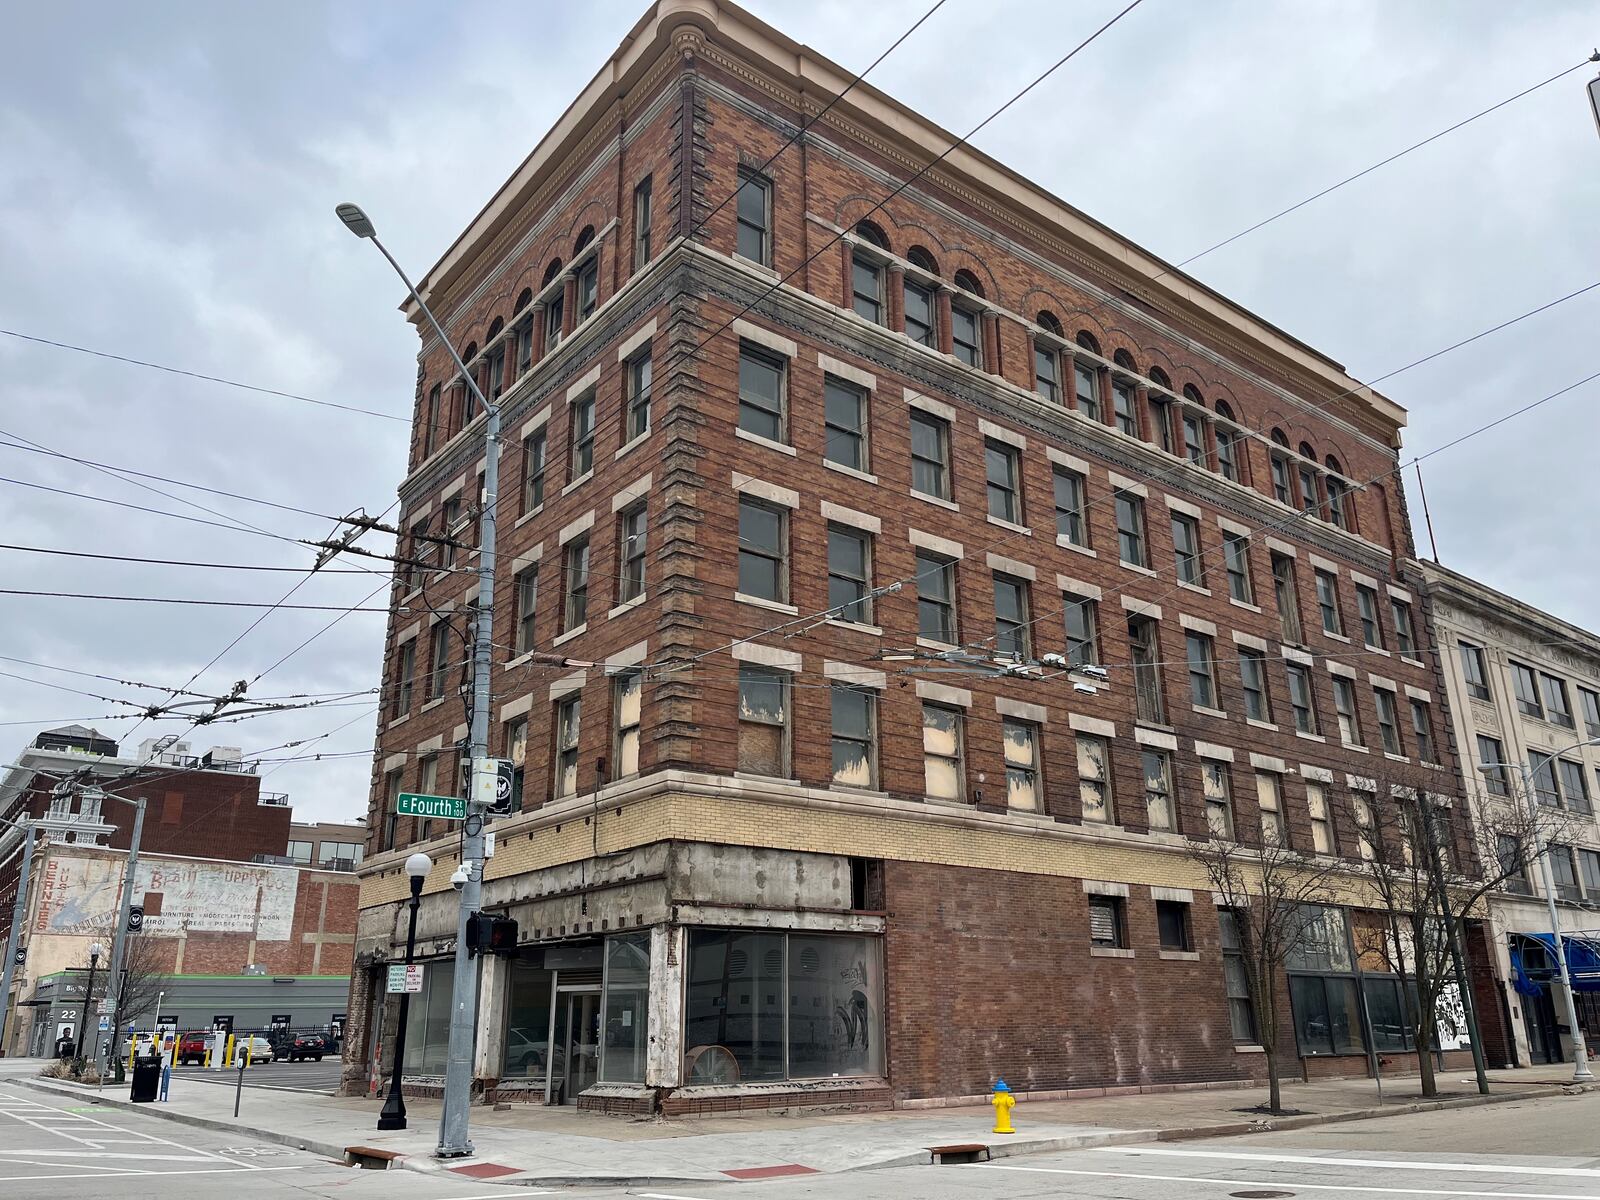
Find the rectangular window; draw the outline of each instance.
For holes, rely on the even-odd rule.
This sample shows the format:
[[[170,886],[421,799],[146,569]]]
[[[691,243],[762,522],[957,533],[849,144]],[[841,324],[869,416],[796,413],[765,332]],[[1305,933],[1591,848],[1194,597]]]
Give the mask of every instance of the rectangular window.
[[[1236,443],[1237,433],[1217,423],[1215,431],[1218,465],[1221,475],[1234,482],[1241,482],[1241,477],[1238,462],[1238,452]]]
[[[1230,598],[1242,604],[1254,604],[1253,589],[1249,568],[1249,537],[1244,534],[1223,532],[1224,557]]]
[[[925,793],[928,797],[952,801],[964,800],[964,713],[959,709],[924,702],[922,706],[925,780]]]
[[[514,334],[516,341],[516,371],[519,376],[530,368],[532,363],[533,335],[533,317],[530,313],[521,319],[515,327]]]
[[[1472,698],[1489,702],[1491,695],[1487,679],[1485,658],[1482,648],[1462,640],[1458,645],[1459,656],[1468,695]]]
[[[641,502],[623,511],[618,518],[618,579],[617,598],[619,603],[634,601],[645,594],[645,578],[647,535],[647,505]]]
[[[1071,667],[1080,667],[1099,664],[1100,660],[1097,641],[1097,606],[1095,601],[1063,592],[1062,600],[1066,643],[1066,658]]]
[[[1172,788],[1171,761],[1169,752],[1144,747],[1141,754],[1146,808],[1149,827],[1153,830],[1171,830],[1175,828],[1175,808]]]
[[[1125,380],[1114,378],[1112,384],[1113,416],[1114,425],[1120,432],[1137,438],[1139,431],[1135,406],[1134,384]]]
[[[1592,737],[1600,737],[1600,695],[1594,691],[1580,686],[1578,690],[1587,734]]]
[[[441,522],[446,540],[442,547],[442,562],[445,567],[452,567],[456,564],[459,547],[455,544],[460,540],[458,536],[463,530],[464,522],[462,501],[458,495],[443,501],[441,513]]]
[[[1024,660],[1031,658],[1028,586],[1023,579],[996,572],[993,578],[993,593],[995,613],[995,654]]]
[[[653,371],[651,354],[647,351],[628,361],[626,373],[626,440],[631,441],[649,433]]]
[[[1381,743],[1386,753],[1402,754],[1396,706],[1395,693],[1384,688],[1375,688],[1374,693]]]
[[[919,632],[921,637],[949,645],[958,644],[955,596],[955,562],[929,553],[919,551],[916,556],[916,574]]]
[[[952,307],[951,316],[953,353],[958,360],[972,367],[982,367],[980,320],[978,313],[959,307]]]
[[[568,544],[564,554],[564,596],[562,633],[568,632],[584,625],[587,619],[587,595],[589,579],[589,541],[587,537],[581,537]]]
[[[422,586],[435,551],[435,543],[428,540],[429,521],[425,518],[411,525],[408,545],[410,562],[405,565],[407,588],[414,589]]]
[[[992,517],[1015,524],[1022,524],[1022,509],[1019,472],[1020,468],[1018,449],[1004,443],[988,440],[985,445],[988,514]]]
[[[788,680],[782,673],[742,664],[739,670],[738,769],[764,776],[785,777],[789,775]]]
[[[1226,994],[1228,1001],[1233,1039],[1238,1044],[1254,1044],[1256,1037],[1254,1010],[1250,996],[1249,969],[1245,963],[1240,915],[1232,909],[1218,908]]]
[[[538,570],[535,565],[517,573],[514,578],[514,646],[517,655],[528,653],[536,647],[535,626],[538,584]]]
[[[1189,952],[1192,948],[1189,927],[1190,904],[1181,901],[1157,900],[1156,905],[1160,949],[1176,952]]]
[[[1100,823],[1114,822],[1115,818],[1111,789],[1108,742],[1104,738],[1079,732],[1075,734],[1077,764],[1083,820]]]
[[[1007,789],[1007,806],[1020,811],[1039,811],[1042,803],[1042,789],[1039,764],[1039,736],[1038,725],[1006,717],[1003,721],[1003,734]]]
[[[497,401],[504,391],[506,359],[506,344],[503,340],[489,355],[487,360],[488,394],[491,401]]]
[[[1100,388],[1100,368],[1096,365],[1078,356],[1074,364],[1075,390],[1078,410],[1085,416],[1096,422],[1101,421]]]
[[[1112,949],[1127,949],[1122,897],[1092,895],[1087,898],[1088,904],[1088,920],[1091,946]]]
[[[385,797],[385,814],[380,831],[381,840],[379,849],[396,849],[399,814],[397,810],[398,797],[403,789],[404,768],[396,768],[385,775],[384,791]]]
[[[875,324],[883,324],[883,269],[879,263],[858,252],[852,258],[852,300],[854,312]]]
[[[1265,656],[1262,652],[1240,648],[1239,653],[1239,662],[1246,715],[1248,719],[1271,724],[1272,716],[1265,661]]]
[[[915,408],[910,413],[912,473],[912,491],[945,500],[951,500],[950,459],[950,426],[947,421]]]
[[[1219,708],[1215,676],[1213,640],[1209,636],[1190,631],[1186,635],[1187,660],[1191,691],[1192,704],[1201,708],[1214,709]]]
[[[642,695],[642,672],[636,669],[621,673],[613,678],[613,711],[614,717],[613,778],[627,777],[639,773]]]
[[[1540,678],[1541,690],[1546,711],[1546,720],[1567,728],[1574,728],[1574,721],[1571,711],[1565,682],[1558,677],[1541,673]]]
[[[1526,858],[1521,841],[1513,834],[1498,834],[1496,840],[1496,855],[1499,873],[1503,876],[1503,885],[1507,891],[1526,895],[1531,892],[1526,871]]]
[[[825,456],[826,461],[864,472],[869,470],[868,446],[867,397],[865,390],[826,377],[824,382]]]
[[[1176,404],[1163,395],[1151,394],[1149,398],[1149,405],[1152,439],[1159,448],[1168,453],[1173,453],[1173,430],[1172,426]]]
[[[1416,749],[1418,760],[1425,763],[1435,762],[1430,706],[1427,702],[1414,698],[1409,701]]]
[[[1330,855],[1337,853],[1337,845],[1329,806],[1327,785],[1320,782],[1308,780],[1306,784],[1307,802],[1311,825],[1313,849],[1316,853]]]
[[[448,622],[441,621],[434,625],[431,636],[430,655],[430,667],[427,694],[430,700],[443,696],[448,678],[449,668],[450,645],[449,641],[450,629]]]
[[[1085,515],[1085,481],[1082,475],[1057,467],[1053,474],[1054,498],[1057,536],[1075,545],[1087,548],[1088,542]]]
[[[1257,771],[1256,778],[1258,804],[1263,845],[1287,846],[1289,842],[1282,801],[1281,779],[1273,772]]]
[[[1289,688],[1289,696],[1297,732],[1316,735],[1319,731],[1312,681],[1309,668],[1300,663],[1286,663]]]
[[[870,624],[873,616],[870,579],[871,543],[869,535],[847,527],[828,525],[828,605],[838,619],[861,624]]]
[[[547,355],[557,347],[562,339],[564,331],[564,293],[562,287],[558,285],[553,290],[546,304],[545,321],[545,351]]]
[[[1492,795],[1506,796],[1510,795],[1505,750],[1499,739],[1480,734],[1476,738],[1478,754],[1479,770],[1484,780],[1485,790]]]
[[[1320,500],[1316,468],[1303,464],[1298,467],[1298,475],[1302,512],[1319,516]]]
[[[590,317],[596,309],[598,300],[598,264],[599,256],[597,251],[578,269],[575,277],[576,313],[576,321],[580,323]]]
[[[1402,657],[1415,657],[1415,638],[1410,604],[1406,601],[1391,597],[1390,603],[1392,622],[1396,640],[1396,649]]]
[[[1581,848],[1578,852],[1583,888],[1589,899],[1593,900],[1600,896],[1600,852]]]
[[[1356,703],[1354,683],[1350,679],[1336,676],[1332,682],[1341,740],[1345,745],[1356,746],[1363,745],[1358,709]]]
[[[529,436],[523,443],[523,514],[530,513],[541,507],[544,501],[546,457],[546,434],[542,430]]]
[[[1036,392],[1049,403],[1061,404],[1060,371],[1060,362],[1059,355],[1055,349],[1036,340],[1033,345]]]
[[[576,794],[578,787],[579,741],[581,718],[581,695],[574,694],[556,704],[555,723],[555,754],[554,797],[559,798]]]
[[[569,483],[585,477],[593,470],[595,433],[595,396],[592,390],[572,401],[569,410]]]
[[[870,690],[836,683],[831,686],[832,731],[831,736],[833,784],[868,789],[877,787],[875,743],[875,696]]]
[[[1203,575],[1200,548],[1199,522],[1194,518],[1174,511],[1171,515],[1171,528],[1175,552],[1175,575],[1178,582],[1199,586]]]
[[[739,378],[739,429],[771,441],[786,442],[786,419],[784,397],[784,360],[741,342]]]
[[[1555,882],[1557,896],[1561,899],[1575,902],[1582,898],[1574,866],[1571,848],[1566,846],[1550,845],[1547,852]]]
[[[1271,559],[1275,598],[1280,620],[1280,633],[1283,641],[1290,643],[1300,643],[1302,639],[1298,601],[1293,559],[1286,555],[1272,554]]]
[[[1510,664],[1513,677],[1514,690],[1521,715],[1543,719],[1545,714],[1540,700],[1536,674],[1532,669],[1513,660]]]
[[[1234,836],[1230,770],[1227,762],[1202,758],[1201,765],[1207,827],[1213,838],[1232,840]]]
[[[422,453],[424,458],[431,456],[440,441],[439,435],[441,412],[442,385],[436,383],[429,392],[424,419]]]
[[[1593,809],[1584,768],[1581,763],[1560,759],[1556,764],[1561,782],[1563,798],[1568,809],[1578,813],[1589,814]]]
[[[289,840],[286,846],[287,855],[294,863],[307,865],[311,863],[313,850],[313,842],[304,840]]]
[[[1185,412],[1183,419],[1185,456],[1192,464],[1205,467],[1206,451],[1203,426],[1201,418],[1191,413]]]
[[[937,339],[934,291],[907,277],[904,284],[904,331],[914,342],[932,348],[937,348]]]
[[[754,172],[740,168],[739,173],[739,188],[736,201],[736,253],[741,257],[764,266],[771,266],[771,200],[772,184],[770,180]]]
[[[1530,761],[1535,793],[1539,803],[1548,807],[1557,808],[1561,807],[1561,800],[1559,784],[1553,759],[1541,756],[1536,766]]]
[[[528,726],[528,719],[524,717],[506,723],[503,727],[503,753],[511,765],[511,812],[520,812],[523,807]]]
[[[1120,561],[1125,564],[1148,568],[1145,533],[1144,502],[1142,498],[1132,493],[1119,490],[1114,493],[1116,523],[1118,532]]]
[[[1364,645],[1374,648],[1383,648],[1382,628],[1378,616],[1378,597],[1373,589],[1365,585],[1356,584],[1356,594],[1358,605],[1358,613]]]
[[[1284,505],[1293,506],[1293,499],[1287,460],[1275,453],[1270,457],[1270,471],[1274,498]]]
[[[1343,636],[1342,622],[1338,599],[1337,582],[1335,576],[1330,572],[1319,569],[1315,571],[1315,583],[1318,605],[1320,610],[1322,626],[1326,633],[1337,636]]]
[[[788,511],[742,495],[739,501],[738,590],[741,594],[779,603],[786,603],[788,595],[787,546]]]
[[[646,176],[635,188],[633,196],[634,237],[633,256],[633,270],[637,271],[649,261],[652,255],[651,231],[653,202],[653,181],[651,176]]]
[[[1128,623],[1130,654],[1134,672],[1136,714],[1139,720],[1159,724],[1164,723],[1165,714],[1161,680],[1159,642],[1156,621],[1147,617],[1129,616]]]
[[[400,645],[398,655],[391,712],[392,717],[404,716],[411,710],[413,699],[416,659],[416,639],[412,637]]]

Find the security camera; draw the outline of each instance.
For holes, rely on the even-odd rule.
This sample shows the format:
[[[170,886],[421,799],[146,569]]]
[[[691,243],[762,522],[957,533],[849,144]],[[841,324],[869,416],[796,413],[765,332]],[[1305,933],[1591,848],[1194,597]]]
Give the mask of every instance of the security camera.
[[[457,867],[450,877],[451,884],[456,890],[460,891],[469,879],[470,874],[464,863]]]
[[[1093,679],[1105,681],[1108,677],[1108,672],[1105,667],[1093,664],[1089,664],[1080,668],[1081,673]]]
[[[1098,689],[1092,685],[1079,682],[1074,682],[1073,687],[1075,692],[1088,695],[1098,695]]]

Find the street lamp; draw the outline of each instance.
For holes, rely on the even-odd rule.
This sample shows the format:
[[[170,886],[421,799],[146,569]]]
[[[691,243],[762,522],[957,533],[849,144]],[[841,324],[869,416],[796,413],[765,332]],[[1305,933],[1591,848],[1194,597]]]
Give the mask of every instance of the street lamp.
[[[1539,824],[1537,795],[1534,780],[1538,768],[1546,765],[1564,753],[1600,743],[1600,737],[1594,737],[1524,764],[1510,764],[1502,762],[1484,763],[1479,767],[1499,768],[1514,767],[1522,774],[1524,795],[1529,811],[1530,837],[1532,841],[1531,856],[1540,862],[1548,912],[1562,987],[1562,998],[1567,1022],[1573,1041],[1574,1082],[1591,1082],[1594,1076],[1588,1065],[1586,1045],[1577,1018],[1572,986],[1558,910],[1555,901],[1556,891],[1553,870]]]
[[[90,963],[88,981],[83,1007],[82,1019],[80,1025],[79,1052],[84,1048],[85,1040],[81,1035],[87,1033],[93,999],[94,979],[98,961],[103,952],[103,945],[97,941],[90,945]],[[89,1062],[94,1063],[92,1055]],[[99,1023],[96,1018],[96,1028]]]
[[[473,685],[469,735],[471,771],[462,841],[462,866],[467,876],[461,887],[454,963],[450,1030],[439,1140],[435,1153],[440,1158],[462,1157],[473,1153],[468,1127],[477,1006],[477,975],[467,947],[468,917],[480,907],[485,815],[495,792],[496,772],[488,757],[491,652],[495,580],[500,409],[484,395],[434,315],[397,262],[377,238],[373,224],[359,206],[345,202],[335,207],[337,216],[355,236],[373,242],[406,286],[486,415],[484,471],[478,545],[478,587],[473,650]]]
[[[402,1092],[402,1078],[410,993],[402,991],[392,1061],[391,1082],[389,1093],[377,1124],[378,1130],[400,1130],[408,1128]],[[405,963],[408,967],[413,964],[418,911],[423,884],[433,865],[431,858],[423,852],[411,854],[405,862],[405,871],[409,878],[410,892],[408,931],[406,940]]]

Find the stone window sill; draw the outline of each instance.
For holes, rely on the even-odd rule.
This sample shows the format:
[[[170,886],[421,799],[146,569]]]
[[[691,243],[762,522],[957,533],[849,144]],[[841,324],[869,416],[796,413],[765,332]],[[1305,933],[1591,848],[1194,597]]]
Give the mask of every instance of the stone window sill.
[[[1131,949],[1095,946],[1091,946],[1089,952],[1091,957],[1122,959],[1131,959],[1135,958],[1135,952]]]
[[[1031,528],[1011,521],[996,517],[991,514],[986,514],[986,522],[1025,536],[1032,536]]]
[[[1193,951],[1182,951],[1166,949],[1161,949],[1158,956],[1161,960],[1170,961],[1187,961],[1192,962],[1200,960],[1200,953]]]
[[[740,592],[734,592],[734,601],[790,615],[798,615],[799,611],[798,607],[791,604],[787,604]]]
[[[824,468],[870,484],[877,484],[879,481],[877,476],[845,465],[824,460],[822,464]]]
[[[587,631],[588,623],[585,622],[554,638],[551,643],[552,647],[561,645],[578,637]]]
[[[1098,554],[1094,549],[1072,541],[1058,534],[1056,541],[1058,547],[1067,549],[1091,558],[1097,558]]]
[[[1181,580],[1176,584],[1180,588],[1206,596],[1210,596],[1212,593],[1210,589],[1197,584],[1189,583]]]
[[[608,618],[614,618],[645,603],[648,594],[642,592],[629,600],[623,601],[608,611]]]
[[[741,429],[735,429],[736,438],[767,448],[792,457],[796,457],[796,451],[793,447]]]
[[[594,473],[593,468],[574,479],[562,488],[560,495],[564,497],[579,488],[593,478]]]
[[[1192,705],[1192,711],[1198,714],[1215,718],[1227,719],[1228,715],[1224,710],[1217,709],[1196,705]]]
[[[883,636],[883,630],[881,626],[838,619],[827,619],[824,624],[838,628],[857,632],[877,637]]]
[[[1153,578],[1157,577],[1158,573],[1151,569],[1138,564],[1122,561],[1120,564],[1124,569],[1135,573]]]
[[[951,501],[912,488],[908,491],[912,497],[954,512],[960,512],[959,505]]]
[[[543,510],[544,506],[542,504],[521,515],[513,524],[513,529],[519,528],[539,515]]]
[[[1230,604],[1235,607],[1257,614],[1261,614],[1263,610],[1260,606],[1250,603],[1238,600],[1230,597]]]
[[[651,432],[647,429],[646,431],[633,438],[618,449],[614,455],[614,461],[619,460],[647,441]]]

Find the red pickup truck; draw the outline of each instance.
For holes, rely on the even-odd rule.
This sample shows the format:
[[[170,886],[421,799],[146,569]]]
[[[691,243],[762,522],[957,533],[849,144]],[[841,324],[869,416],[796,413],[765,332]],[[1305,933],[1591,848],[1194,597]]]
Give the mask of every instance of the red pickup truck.
[[[206,1054],[211,1044],[212,1033],[207,1030],[182,1033],[179,1038],[177,1059],[180,1065],[204,1065]]]

